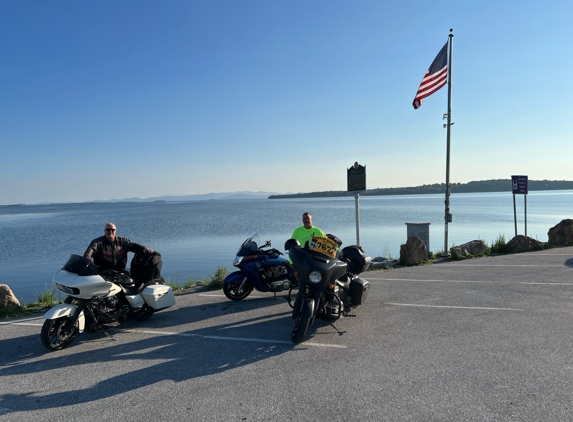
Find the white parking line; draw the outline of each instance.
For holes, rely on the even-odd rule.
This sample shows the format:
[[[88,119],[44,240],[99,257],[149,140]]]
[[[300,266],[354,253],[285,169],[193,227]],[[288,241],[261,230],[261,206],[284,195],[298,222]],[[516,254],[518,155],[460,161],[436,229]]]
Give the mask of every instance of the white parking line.
[[[210,335],[205,335],[190,333],[182,333],[163,331],[144,330],[136,329],[122,329],[120,328],[116,330],[123,333],[131,333],[142,334],[171,336],[192,337],[216,340],[252,342],[293,345],[293,343],[288,341],[252,338],[231,337]],[[319,343],[308,341],[303,344],[307,346],[318,347],[333,348],[346,349],[347,345],[342,345]],[[1,322],[0,325],[34,326],[38,326],[40,327],[44,324],[38,323],[19,322],[13,321],[15,322]]]
[[[191,337],[216,340],[236,341],[245,342],[253,342],[279,344],[292,345],[294,343],[287,341],[253,338],[231,337],[224,336],[206,335],[191,333],[182,333],[161,331],[145,330],[136,329],[122,330],[120,329],[119,331],[127,333],[147,334],[154,335],[180,336],[185,337]],[[305,346],[335,348],[347,349],[347,345],[340,345],[309,342],[304,342]]]
[[[559,268],[564,266],[562,263],[558,264],[471,264],[463,263],[455,264],[454,262],[453,266],[476,267],[559,267]]]
[[[573,283],[544,282],[524,282],[502,281],[495,281],[489,280],[485,281],[473,280],[454,280],[432,279],[381,279],[367,278],[364,280],[371,281],[396,281],[419,282],[429,282],[452,283],[473,283],[496,284],[511,284],[534,285],[554,285],[573,286]]]
[[[571,254],[553,253],[535,253],[535,256],[572,256]],[[516,256],[518,256],[517,254]]]
[[[197,295],[204,297],[227,297],[223,294],[214,294],[200,293]],[[273,298],[273,296],[266,294],[256,295],[252,294],[247,297],[252,299],[255,298],[264,298],[266,297]],[[277,295],[276,298],[282,297],[286,297],[286,295]]]
[[[413,304],[395,303],[385,303],[385,305],[401,306],[410,307],[414,307],[437,308],[457,309],[480,310],[491,310],[512,311],[524,311],[524,309],[506,308],[481,307],[472,307],[456,306],[434,305]]]
[[[35,318],[20,319],[16,320],[0,321],[0,325],[27,325],[38,326],[36,325],[42,326],[44,319],[41,317],[33,317]],[[32,321],[38,321],[38,323],[29,323]]]

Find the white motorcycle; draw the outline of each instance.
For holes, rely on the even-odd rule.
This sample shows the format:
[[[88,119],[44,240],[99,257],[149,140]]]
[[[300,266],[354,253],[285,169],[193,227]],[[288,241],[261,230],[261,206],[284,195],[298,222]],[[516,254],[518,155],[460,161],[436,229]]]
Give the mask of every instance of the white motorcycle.
[[[92,262],[79,255],[72,255],[61,270],[57,271],[53,279],[57,288],[68,295],[64,302],[50,309],[44,316],[45,320],[41,332],[41,342],[50,351],[62,349],[70,345],[79,333],[103,331],[107,326],[120,324],[131,320],[144,321],[151,317],[155,312],[173,306],[176,301],[171,287],[166,285],[160,274],[162,264],[160,255],[156,252],[151,254],[140,253],[134,256],[131,262],[130,272],[105,270],[100,272]]]

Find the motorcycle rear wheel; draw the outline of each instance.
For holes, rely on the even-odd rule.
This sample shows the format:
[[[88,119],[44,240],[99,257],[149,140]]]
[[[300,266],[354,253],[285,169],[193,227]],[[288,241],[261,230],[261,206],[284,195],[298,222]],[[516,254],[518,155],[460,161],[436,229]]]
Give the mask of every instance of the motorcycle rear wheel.
[[[253,289],[252,283],[245,277],[244,282],[232,282],[223,284],[223,291],[226,297],[232,300],[236,301],[241,300],[245,298],[250,294]]]
[[[155,310],[151,308],[150,308],[140,312],[135,318],[136,321],[141,322],[148,320],[155,312]]]
[[[306,317],[302,315],[302,310],[304,307],[305,301],[301,299],[300,304],[296,310],[297,313],[294,319],[292,333],[291,338],[294,344],[298,344],[302,342],[304,338],[307,331],[309,325],[310,317]],[[292,311],[295,312],[295,310]]]
[[[46,320],[42,326],[41,335],[41,342],[49,351],[60,350],[67,347],[76,337],[79,331],[79,327],[78,320],[72,327],[71,322],[71,318],[67,316],[51,320]]]

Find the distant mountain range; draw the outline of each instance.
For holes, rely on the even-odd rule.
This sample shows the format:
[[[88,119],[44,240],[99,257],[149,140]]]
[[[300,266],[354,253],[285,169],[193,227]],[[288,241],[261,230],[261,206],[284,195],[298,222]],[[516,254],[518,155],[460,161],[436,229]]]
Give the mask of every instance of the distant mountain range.
[[[330,191],[299,193],[283,193],[259,191],[255,192],[248,191],[213,193],[189,195],[171,195],[146,198],[128,198],[109,200],[97,200],[89,202],[179,202],[205,200],[277,199],[316,197],[332,197],[354,195],[350,191]],[[451,183],[451,193],[505,192],[512,192],[512,179],[492,179],[490,180],[474,181],[466,183]],[[370,189],[360,195],[362,196],[427,194],[445,193],[445,183],[438,184],[434,184],[411,187],[385,188]],[[551,190],[573,190],[573,181],[528,180],[528,191]]]
[[[466,183],[450,183],[450,193],[502,192],[512,192],[512,183],[511,179],[494,179],[490,180],[474,181]],[[360,193],[361,196],[390,195],[434,194],[441,193],[445,194],[446,188],[446,184],[442,183],[412,187],[388,188],[369,189],[364,193]],[[528,180],[528,191],[549,190],[573,190],[573,181],[554,181],[544,180],[540,181]],[[353,192],[343,191],[327,191],[323,192],[316,192],[292,194],[269,195],[269,199],[278,199],[312,197],[332,197],[353,195]]]
[[[144,198],[135,197],[118,199],[84,201],[92,203],[119,202],[180,202],[204,200],[239,200],[262,199],[280,199],[314,197],[333,197],[354,195],[354,192],[342,191],[330,191],[299,193],[290,193],[282,194],[275,192],[258,191],[256,192],[246,191],[214,193],[188,195],[169,195]],[[463,183],[451,183],[451,193],[503,192],[512,192],[511,179],[493,179]],[[364,193],[360,193],[361,196],[427,194],[445,193],[445,183],[412,187],[384,188],[369,189]],[[549,190],[573,190],[573,181],[554,181],[544,180],[540,181],[528,180],[528,191]]]
[[[266,199],[270,196],[277,195],[279,194],[275,192],[269,192],[259,191],[255,192],[245,191],[241,191],[237,192],[215,193],[188,195],[175,195],[161,196],[146,198],[136,198],[138,197],[108,200],[100,200],[88,201],[91,202],[163,202],[161,201],[170,202],[180,202],[202,200],[213,200],[246,199]]]

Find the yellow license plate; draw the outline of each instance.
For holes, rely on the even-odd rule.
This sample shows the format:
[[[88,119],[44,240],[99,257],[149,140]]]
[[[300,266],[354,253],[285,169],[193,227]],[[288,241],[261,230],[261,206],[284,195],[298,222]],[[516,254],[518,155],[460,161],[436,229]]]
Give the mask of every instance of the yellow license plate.
[[[335,258],[338,246],[336,242],[326,237],[317,237],[313,236],[309,248],[311,250],[319,252],[331,258]]]

